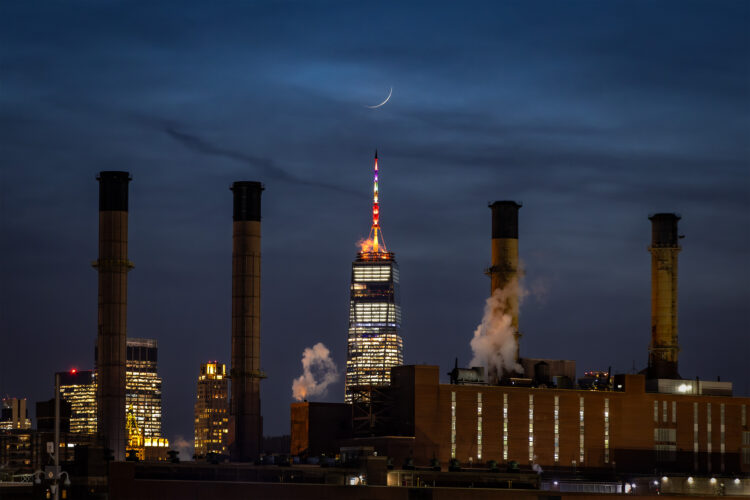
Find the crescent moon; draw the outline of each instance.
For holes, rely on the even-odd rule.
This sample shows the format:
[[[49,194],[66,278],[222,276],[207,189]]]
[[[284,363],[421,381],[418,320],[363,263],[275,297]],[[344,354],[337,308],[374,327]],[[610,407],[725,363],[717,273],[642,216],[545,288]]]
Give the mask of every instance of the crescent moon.
[[[388,102],[391,97],[393,88],[391,87],[388,95],[384,101],[379,104],[372,106],[366,106],[367,108],[374,109],[378,108],[382,106]]]

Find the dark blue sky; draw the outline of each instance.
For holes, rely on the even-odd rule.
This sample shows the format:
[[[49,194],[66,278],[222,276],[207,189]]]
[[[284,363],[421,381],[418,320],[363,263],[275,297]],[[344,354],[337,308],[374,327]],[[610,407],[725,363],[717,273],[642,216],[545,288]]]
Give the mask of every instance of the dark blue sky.
[[[345,359],[350,269],[357,241],[369,232],[372,150],[380,150],[381,222],[387,242],[401,265],[405,361],[449,366],[470,361],[469,341],[480,318],[490,284],[482,272],[490,260],[490,213],[486,202],[499,199],[520,200],[520,248],[532,294],[521,308],[522,356],[576,359],[579,370],[644,367],[650,331],[650,212],[680,212],[683,251],[680,255],[680,372],[685,376],[734,380],[737,393],[750,394],[747,368],[750,289],[750,5],[746,2],[254,2],[3,2],[0,8],[0,346],[0,393],[37,400],[52,396],[53,371],[92,366],[96,331],[97,279],[89,263],[97,257],[97,171],[126,170],[132,172],[130,226],[129,336],[159,339],[166,436],[192,438],[192,408],[199,362],[230,359],[231,181],[264,181],[262,318],[263,398],[266,434],[287,433],[292,379],[300,374],[302,349],[323,341],[342,370]],[[393,86],[393,98],[379,110],[364,107],[383,100]],[[328,393],[327,400],[343,399],[341,381]]]

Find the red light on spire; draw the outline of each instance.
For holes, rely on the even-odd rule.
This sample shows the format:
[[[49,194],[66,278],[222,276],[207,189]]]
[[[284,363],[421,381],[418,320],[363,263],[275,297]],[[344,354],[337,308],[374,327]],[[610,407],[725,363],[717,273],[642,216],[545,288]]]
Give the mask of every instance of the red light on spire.
[[[361,252],[368,255],[368,258],[386,258],[388,253],[382,235],[379,223],[379,176],[378,155],[376,149],[374,158],[373,187],[372,220],[372,224],[369,237],[365,240],[360,241]]]
[[[73,368],[73,370],[72,368],[70,372],[71,374],[75,374],[77,373],[77,369]]]

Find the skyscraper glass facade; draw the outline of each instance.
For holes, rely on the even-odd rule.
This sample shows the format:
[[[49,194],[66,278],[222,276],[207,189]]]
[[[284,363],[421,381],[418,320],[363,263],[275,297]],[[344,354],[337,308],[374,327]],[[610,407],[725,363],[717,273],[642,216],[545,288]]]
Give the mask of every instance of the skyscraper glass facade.
[[[403,364],[403,341],[399,334],[401,319],[401,313],[399,291],[399,268],[392,252],[360,252],[352,265],[347,361],[345,387],[345,402],[353,402],[364,394],[364,390],[370,386],[385,386],[390,384],[390,368]]]

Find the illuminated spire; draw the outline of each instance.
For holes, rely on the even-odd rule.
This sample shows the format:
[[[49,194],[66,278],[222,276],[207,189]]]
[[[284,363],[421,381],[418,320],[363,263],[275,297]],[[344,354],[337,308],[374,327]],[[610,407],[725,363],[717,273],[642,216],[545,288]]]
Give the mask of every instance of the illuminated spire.
[[[389,256],[379,223],[379,192],[378,183],[379,179],[378,156],[376,149],[374,159],[373,203],[372,212],[372,224],[370,234],[366,240],[360,240],[359,244],[361,248],[361,253],[366,255],[366,258],[381,258],[385,259]]]
[[[378,183],[378,161],[377,150],[375,150],[374,165],[374,180],[373,203],[373,219],[372,230],[373,252],[378,252],[379,250],[378,234],[379,226],[379,216]],[[383,248],[384,252],[385,248]]]

